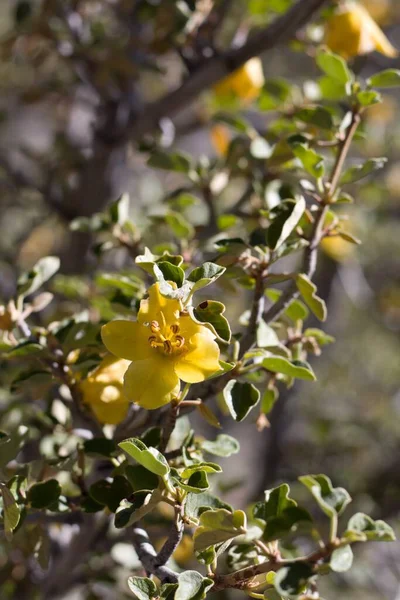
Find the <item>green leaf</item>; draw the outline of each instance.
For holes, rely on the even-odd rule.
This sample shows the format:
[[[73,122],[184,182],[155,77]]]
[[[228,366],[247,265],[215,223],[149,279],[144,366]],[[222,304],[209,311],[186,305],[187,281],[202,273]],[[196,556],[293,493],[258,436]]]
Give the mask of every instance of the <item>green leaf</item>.
[[[295,115],[295,119],[300,120],[304,122],[318,127],[324,129],[330,130],[333,126],[333,121],[331,113],[326,109],[320,106],[309,108],[304,108],[298,111]]]
[[[186,282],[182,287],[178,288],[171,283],[166,280],[163,273],[159,267],[158,263],[153,265],[153,272],[159,284],[159,289],[161,294],[166,297],[176,299],[182,299],[188,296],[190,289],[190,284]]]
[[[309,312],[307,308],[304,303],[299,300],[293,300],[286,309],[284,314],[293,321],[295,322],[299,320],[303,321],[309,316]],[[282,293],[281,291],[276,289],[271,288],[266,290],[266,295],[271,301],[275,302],[278,300]]]
[[[322,99],[326,100],[330,100],[337,101],[346,98],[347,94],[347,84],[342,84],[335,79],[331,77],[327,76],[322,76],[317,81],[321,93]]]
[[[261,402],[261,409],[263,413],[267,415],[272,409],[275,403],[279,396],[278,390],[275,386],[271,388],[267,388],[264,393]]]
[[[268,229],[267,237],[268,239],[268,246],[272,249],[278,248],[290,235],[297,225],[305,210],[305,199],[301,196],[296,200],[285,200],[271,211],[270,214],[272,221]]]
[[[173,600],[178,584],[174,583],[166,583],[161,586],[160,594],[160,598],[163,600],[167,600],[169,598],[171,599],[169,600]]]
[[[44,350],[43,346],[37,343],[29,342],[23,342],[14,347],[7,353],[7,357],[29,357],[30,355],[34,355]]]
[[[168,474],[170,470],[168,463],[165,458],[156,448],[150,447],[149,448],[140,440],[136,438],[130,438],[118,444],[120,448],[133,458],[140,464],[153,473],[162,477]]]
[[[201,402],[197,407],[197,409],[200,414],[205,420],[208,424],[212,426],[212,427],[221,428],[221,425],[217,417],[211,409],[203,402]]]
[[[215,510],[208,510],[202,513],[200,517],[200,525],[195,531],[193,536],[194,542],[194,547],[196,551],[202,551],[209,547],[222,543],[246,532],[246,527],[247,523],[246,514],[240,510],[235,511],[232,513],[225,509],[217,509]]]
[[[313,148],[309,148],[307,144],[294,143],[296,144],[292,144],[292,149],[295,156],[300,160],[305,171],[317,179],[322,177],[325,171],[324,162],[324,157],[316,152]]]
[[[326,321],[327,312],[326,305],[324,301],[316,295],[317,288],[315,284],[311,281],[307,275],[303,274],[296,275],[296,284],[299,291],[303,299],[306,303],[315,316],[321,321]]]
[[[97,275],[95,280],[97,285],[104,287],[121,290],[124,293],[129,296],[133,296],[137,294],[137,292],[143,289],[143,282],[138,278],[131,275],[125,275],[117,273],[104,273]]]
[[[129,216],[129,205],[130,201],[128,193],[124,193],[114,202],[110,205],[109,209],[109,213],[112,223],[122,225],[128,220]]]
[[[130,589],[134,596],[140,600],[149,600],[159,595],[158,589],[154,581],[146,577],[137,577],[133,576],[128,578],[128,585]]]
[[[17,504],[13,495],[6,485],[0,484],[0,492],[2,496],[3,500],[3,511],[4,529],[6,538],[9,542],[12,538],[12,534],[18,525],[20,518],[20,510],[18,504]]]
[[[253,384],[246,382],[239,382],[233,379],[227,383],[223,391],[223,396],[232,417],[238,422],[243,421],[253,407],[259,402],[260,396],[260,392]]]
[[[209,462],[200,462],[202,463],[197,463],[189,466],[183,469],[180,473],[181,479],[186,479],[190,478],[192,474],[197,473],[195,472],[203,471],[207,473],[218,473],[222,472],[222,468],[218,464]]]
[[[242,118],[239,114],[235,113],[223,112],[219,111],[211,118],[212,122],[223,123],[228,125],[242,133],[247,133],[249,129],[253,129],[249,122]]]
[[[274,329],[268,325],[267,325],[265,321],[261,319],[257,329],[257,346],[262,348],[274,346],[278,346],[280,343],[279,339]]]
[[[115,453],[117,449],[114,441],[110,439],[104,438],[95,438],[88,440],[84,441],[83,446],[85,453],[90,454],[101,456],[110,457]]]
[[[153,152],[147,162],[147,165],[154,168],[184,173],[188,173],[192,169],[191,157],[185,154],[176,152],[172,153],[168,153],[157,150]]]
[[[322,475],[311,475],[299,477],[299,481],[308,488],[320,507],[327,516],[331,518],[340,515],[351,501],[351,498],[348,492],[343,488],[333,488],[331,481],[327,476],[320,474]]]
[[[371,90],[364,90],[357,93],[357,99],[361,106],[365,106],[366,107],[374,105],[382,102],[382,96],[378,92]]]
[[[227,213],[229,214],[223,214],[218,216],[217,219],[217,225],[219,230],[225,230],[229,229],[233,227],[238,223],[239,219],[236,215]]]
[[[134,491],[153,490],[159,485],[159,477],[141,465],[131,465],[129,464],[125,466],[125,474]]]
[[[270,541],[278,539],[284,535],[290,533],[295,525],[301,522],[310,522],[311,518],[308,512],[297,504],[294,500],[289,497],[289,487],[286,483],[265,492],[265,501],[255,503],[253,510],[253,518],[260,519],[265,522],[265,527],[263,537],[264,541]]]
[[[344,538],[349,538],[356,537],[358,541],[395,541],[396,537],[392,528],[386,522],[379,520],[374,521],[371,517],[363,513],[357,513],[349,520],[346,532],[344,534]]]
[[[387,158],[383,157],[378,158],[371,158],[366,161],[361,165],[351,167],[344,172],[340,180],[340,184],[347,184],[355,182],[380,169],[383,168],[387,161]]]
[[[211,262],[205,262],[204,264],[196,268],[188,275],[187,280],[195,284],[191,290],[195,291],[209,285],[222,275],[225,272],[226,268],[219,265]]]
[[[231,338],[231,332],[228,320],[223,315],[226,307],[223,303],[213,300],[207,300],[200,303],[193,311],[194,318],[201,323],[207,323],[211,325],[214,333],[223,341],[229,343]]]
[[[61,487],[59,483],[56,479],[50,479],[43,482],[37,483],[30,487],[27,493],[27,499],[32,508],[43,509],[48,507],[55,502],[56,502],[61,494]]]
[[[208,591],[213,587],[214,583],[212,579],[203,576],[196,571],[189,570],[182,573],[178,576],[178,586],[176,590],[174,600],[203,600],[206,596]]]
[[[228,457],[239,452],[240,448],[239,442],[234,438],[229,435],[225,434],[221,434],[217,436],[216,441],[208,441],[206,440],[201,443],[202,450],[206,452],[220,457]]]
[[[25,273],[20,276],[17,283],[17,294],[26,296],[35,292],[59,270],[60,264],[60,259],[55,256],[48,256],[40,259],[28,273]]]
[[[202,470],[201,471],[193,472],[192,474],[186,481],[179,476],[173,476],[172,478],[175,483],[184,490],[188,492],[197,493],[201,493],[208,490],[210,486],[209,483],[206,471]]]
[[[333,336],[329,335],[324,331],[316,328],[307,328],[304,332],[304,338],[310,337],[315,339],[320,346],[324,346],[331,343],[335,342],[335,338]]]
[[[345,60],[339,56],[326,50],[317,53],[316,60],[317,64],[322,71],[327,75],[339,83],[345,85],[353,80],[353,76],[348,68]]]
[[[8,434],[1,432],[1,437],[0,444],[1,448],[0,453],[0,469],[6,466],[11,460],[15,459],[26,440],[29,434],[28,428],[24,426],[20,426],[16,431],[13,431]]]
[[[165,261],[159,261],[154,266],[154,273],[157,279],[157,274],[156,269],[161,271],[165,281],[171,281],[177,284],[178,287],[181,287],[184,281],[185,277],[184,271],[181,267],[174,265],[169,262]]]
[[[264,358],[262,362],[263,367],[268,370],[275,373],[280,373],[284,375],[288,375],[290,377],[311,381],[315,381],[316,379],[315,375],[311,367],[307,362],[297,361],[292,361],[280,356],[269,356],[271,357]]]
[[[215,496],[206,491],[201,493],[188,493],[185,505],[185,515],[190,518],[198,518],[198,516],[207,510],[214,509],[224,509],[232,513],[232,507]]]
[[[116,509],[114,524],[117,529],[129,527],[143,518],[148,514],[153,511],[160,502],[162,496],[160,490],[156,489],[151,493],[144,491],[135,492],[130,498],[133,496],[132,502],[124,499]]]
[[[353,562],[353,553],[350,545],[345,545],[334,550],[331,556],[330,562],[330,566],[333,571],[338,572],[344,572],[348,571],[351,567]]]
[[[274,581],[275,587],[278,593],[283,595],[286,598],[296,598],[301,594],[311,578],[314,574],[313,570],[306,562],[297,562],[281,568],[277,572]]]
[[[17,376],[12,380],[10,387],[10,391],[14,393],[24,389],[25,385],[27,387],[33,388],[33,386],[50,384],[52,380],[52,375],[50,371],[40,370],[36,368],[32,368],[25,371],[19,372]]]
[[[367,81],[367,85],[372,87],[385,88],[400,87],[400,70],[396,69],[388,69],[377,73],[371,76]]]
[[[145,247],[144,254],[136,256],[135,263],[149,274],[153,275],[153,268],[159,257],[159,256],[153,254],[149,249],[150,248]]]
[[[165,221],[168,225],[177,239],[191,239],[194,235],[194,229],[192,225],[178,212],[171,211],[165,215]]]

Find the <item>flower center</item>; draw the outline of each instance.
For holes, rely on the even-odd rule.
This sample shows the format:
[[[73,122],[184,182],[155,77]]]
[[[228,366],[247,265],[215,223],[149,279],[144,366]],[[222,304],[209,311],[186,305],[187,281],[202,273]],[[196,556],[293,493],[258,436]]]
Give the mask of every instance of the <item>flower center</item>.
[[[151,347],[155,349],[160,349],[167,354],[171,354],[176,351],[182,349],[186,340],[179,334],[180,328],[178,324],[167,325],[163,317],[164,322],[162,326],[155,320],[150,323],[150,327],[152,334],[148,339]]]

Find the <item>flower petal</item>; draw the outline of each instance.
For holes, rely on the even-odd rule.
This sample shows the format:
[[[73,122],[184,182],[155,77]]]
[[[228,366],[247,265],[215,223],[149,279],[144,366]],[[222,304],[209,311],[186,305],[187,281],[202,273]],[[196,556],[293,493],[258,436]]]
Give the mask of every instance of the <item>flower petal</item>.
[[[211,333],[204,325],[198,323],[191,317],[189,313],[183,313],[180,317],[178,322],[179,328],[179,335],[185,338],[186,341],[190,341],[193,336],[197,334],[201,334],[205,329]]]
[[[144,360],[151,356],[152,352],[148,339],[151,335],[150,330],[137,322],[125,320],[116,320],[110,322],[102,327],[101,333],[103,342],[106,347],[111,353],[120,358],[132,361],[139,360]]]
[[[122,385],[124,375],[131,361],[119,359],[112,355],[107,355],[100,363],[94,371],[90,373],[89,379],[104,383],[111,383],[118,382]]]
[[[180,383],[177,375],[174,370],[174,365],[173,361],[165,357],[157,352],[153,352],[152,357],[148,359],[134,362],[130,365],[125,375],[124,382],[124,391],[128,399],[136,403],[143,408],[149,409],[156,409],[168,403],[179,393],[180,387]]]
[[[113,402],[109,403],[105,402],[101,402],[95,403],[90,405],[92,410],[99,422],[106,424],[116,425],[122,421],[126,416],[128,411],[129,403],[128,401],[122,401],[118,402]]]
[[[181,309],[181,302],[175,299],[167,298],[161,295],[159,287],[159,283],[155,283],[148,289],[149,298],[141,301],[140,308],[138,315],[138,322],[141,323],[156,321],[161,324],[163,321],[161,314],[162,313],[167,324],[172,324],[177,321],[177,318]]]
[[[221,370],[219,362],[220,351],[218,345],[215,341],[215,336],[206,327],[202,327],[201,333],[197,333],[190,338],[189,345],[189,352],[183,354],[176,360],[175,367],[175,371],[179,378],[185,382],[194,383],[202,381]]]

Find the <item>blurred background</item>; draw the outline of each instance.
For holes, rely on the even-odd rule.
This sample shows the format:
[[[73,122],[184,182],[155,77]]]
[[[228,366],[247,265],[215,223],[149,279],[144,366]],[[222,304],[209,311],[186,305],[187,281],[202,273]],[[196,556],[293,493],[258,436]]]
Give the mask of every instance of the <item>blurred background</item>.
[[[132,219],[139,227],[161,212],[167,191],[176,187],[177,179],[147,166],[144,155],[122,138],[131,112],[166,93],[181,82],[188,60],[174,50],[183,26],[187,27],[186,3],[124,0],[1,0],[0,13],[0,300],[7,300],[14,292],[16,272],[30,268],[42,255],[61,255],[63,275],[52,284],[58,294],[51,318],[68,315],[79,307],[74,292],[73,275],[83,275],[81,291],[88,293],[88,273],[100,267],[90,248],[89,236],[70,232],[69,225],[74,218],[98,213],[122,192],[130,192]],[[388,156],[388,165],[378,174],[357,186],[356,202],[348,208],[351,231],[363,241],[360,247],[335,239],[324,245],[319,261],[316,283],[328,306],[327,331],[338,340],[312,363],[319,380],[314,384],[298,384],[282,395],[271,416],[271,427],[257,434],[253,418],[239,425],[226,418],[225,430],[242,441],[242,454],[224,463],[224,497],[238,508],[261,497],[263,490],[283,481],[293,482],[298,498],[304,493],[294,483],[300,474],[324,472],[353,495],[352,513],[360,510],[389,521],[399,534],[400,490],[400,94],[386,93],[384,103],[368,110],[363,137],[353,151],[366,157]],[[400,600],[400,544],[369,544],[357,551],[355,564],[351,572],[326,578],[325,598]],[[163,119],[158,134],[164,146],[214,158],[218,154],[209,117],[218,106],[212,93],[205,91],[193,104],[180,111],[173,120]],[[219,44],[241,43],[253,26],[263,25],[291,5],[291,0],[237,0],[229,5],[219,39]],[[280,77],[303,88],[317,75],[312,59],[291,49],[278,48],[262,57],[266,79]],[[398,0],[369,0],[364,3],[395,46],[400,49],[400,6]],[[365,77],[385,67],[400,68],[400,59],[390,60],[374,52],[354,60],[355,71]],[[118,250],[100,266],[114,271],[126,265],[126,254]],[[206,220],[206,208],[200,203],[190,208],[190,222],[200,227]],[[267,124],[254,105],[241,110],[254,123]],[[219,214],[226,212],[234,191],[227,187],[220,198]],[[229,313],[236,316],[238,310],[227,302]],[[198,5],[198,12],[208,9],[206,0]],[[312,33],[317,41],[320,34],[318,23]],[[154,246],[149,229],[147,245]]]

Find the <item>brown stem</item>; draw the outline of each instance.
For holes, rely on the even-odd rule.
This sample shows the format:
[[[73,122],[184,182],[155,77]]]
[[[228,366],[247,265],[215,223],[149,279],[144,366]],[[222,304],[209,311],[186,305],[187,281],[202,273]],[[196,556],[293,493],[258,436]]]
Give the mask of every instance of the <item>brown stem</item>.
[[[148,537],[147,532],[143,529],[138,527],[134,527],[133,532],[133,544],[140,561],[148,574],[153,574],[163,583],[176,583],[179,575],[164,565],[157,564],[158,557],[156,552]]]
[[[179,403],[173,400],[170,405],[169,411],[165,418],[166,420],[163,429],[159,448],[161,453],[165,452],[167,446],[170,438],[175,426],[178,415],[179,409]]]
[[[264,294],[265,286],[264,280],[265,276],[264,272],[265,268],[265,265],[260,265],[260,268],[256,278],[253,301],[248,327],[240,343],[240,357],[242,357],[249,349],[253,344],[256,338],[257,330],[263,315],[265,302],[265,298]]]
[[[329,0],[300,0],[281,17],[275,20],[272,24],[251,36],[243,46],[213,57],[205,61],[180,87],[153,103],[146,106],[135,114],[130,125],[126,130],[126,138],[132,140],[139,140],[146,134],[156,129],[160,120],[165,117],[172,117],[185,107],[189,105],[206,89],[210,87],[234,71],[251,58],[286,42],[294,37],[300,28],[307,24],[313,16]]]
[[[216,576],[215,580],[215,584],[212,590],[213,592],[229,588],[241,588],[246,587],[246,582],[258,575],[266,573],[270,571],[278,571],[281,567],[298,562],[303,562],[308,563],[311,567],[330,556],[336,546],[332,544],[323,547],[317,550],[310,555],[292,560],[278,559],[272,559],[256,565],[249,566],[224,576]]]
[[[339,146],[335,162],[329,180],[326,185],[324,195],[321,199],[319,210],[315,218],[313,227],[308,246],[305,253],[301,272],[306,274],[310,278],[314,275],[317,264],[317,253],[319,244],[321,240],[322,231],[326,215],[329,209],[329,204],[337,189],[343,167],[355,133],[360,122],[360,114],[357,108],[353,113],[352,120],[346,131],[345,135]],[[293,280],[282,294],[277,302],[264,314],[264,319],[268,324],[277,319],[285,310],[288,306],[299,294],[296,283]]]

